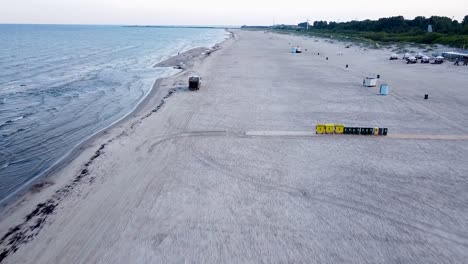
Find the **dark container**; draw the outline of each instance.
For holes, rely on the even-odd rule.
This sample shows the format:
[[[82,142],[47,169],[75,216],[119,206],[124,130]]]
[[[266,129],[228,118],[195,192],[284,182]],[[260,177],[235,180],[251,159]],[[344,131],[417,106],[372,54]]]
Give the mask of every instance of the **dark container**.
[[[388,129],[387,128],[383,128],[383,136],[387,136],[388,134]]]
[[[361,128],[361,135],[370,135],[371,133],[370,129],[368,128]]]
[[[380,79],[380,75],[377,75],[377,79]]]
[[[349,68],[349,65],[347,63],[346,68]]]
[[[383,134],[383,128],[379,128],[379,133],[378,133],[381,137]]]
[[[343,134],[347,135],[351,134],[351,128],[349,127],[345,127],[344,129],[344,133]]]
[[[352,130],[352,134],[355,135],[360,135],[361,131],[361,129],[356,127],[353,127]]]
[[[424,99],[427,100],[429,99],[429,95],[427,94],[426,93]]]
[[[201,79],[202,78],[195,76],[189,78],[189,90],[193,91],[198,90],[200,89],[201,83]]]

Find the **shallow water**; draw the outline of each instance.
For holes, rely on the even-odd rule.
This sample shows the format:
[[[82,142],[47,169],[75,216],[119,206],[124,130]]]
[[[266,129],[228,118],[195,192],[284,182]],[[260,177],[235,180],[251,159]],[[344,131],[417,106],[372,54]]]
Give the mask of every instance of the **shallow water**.
[[[71,151],[75,146],[96,132],[110,125],[130,112],[149,92],[155,79],[176,73],[176,70],[169,68],[152,68],[155,63],[175,54],[196,47],[210,47],[226,38],[226,32],[220,29],[156,28],[144,28],[109,26],[14,25],[0,25],[0,201],[18,189],[23,185],[45,171]]]

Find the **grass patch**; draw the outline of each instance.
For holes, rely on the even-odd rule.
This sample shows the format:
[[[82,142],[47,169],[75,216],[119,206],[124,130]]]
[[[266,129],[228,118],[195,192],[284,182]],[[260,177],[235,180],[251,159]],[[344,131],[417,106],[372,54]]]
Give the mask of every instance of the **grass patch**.
[[[356,42],[367,45],[372,48],[378,48],[380,43],[411,43],[418,44],[417,47],[423,48],[424,45],[430,45],[439,44],[459,48],[468,47],[468,35],[453,34],[431,33],[412,32],[404,33],[373,32],[367,32],[347,30],[342,30],[338,31],[325,29],[312,29],[308,31],[303,30],[299,31],[283,29],[275,29],[274,31],[279,33],[283,32],[321,37],[334,39],[344,41],[349,41]]]

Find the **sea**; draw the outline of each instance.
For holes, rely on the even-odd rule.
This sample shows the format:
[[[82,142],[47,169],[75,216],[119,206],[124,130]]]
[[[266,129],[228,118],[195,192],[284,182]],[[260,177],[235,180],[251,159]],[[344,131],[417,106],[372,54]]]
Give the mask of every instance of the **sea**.
[[[212,28],[144,27],[63,25],[0,25],[0,202],[4,201],[66,157],[83,141],[129,114],[150,92],[156,79],[176,74],[178,70],[171,68],[153,68],[154,64],[182,52],[198,47],[211,47],[227,38],[228,34],[224,29]]]

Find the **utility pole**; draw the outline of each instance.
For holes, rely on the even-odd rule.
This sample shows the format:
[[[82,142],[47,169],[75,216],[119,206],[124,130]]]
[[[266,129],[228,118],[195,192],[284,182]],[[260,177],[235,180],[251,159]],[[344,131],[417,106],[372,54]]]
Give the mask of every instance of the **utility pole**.
[[[309,29],[309,23],[310,21],[308,17],[306,24],[306,26],[307,32]]]

